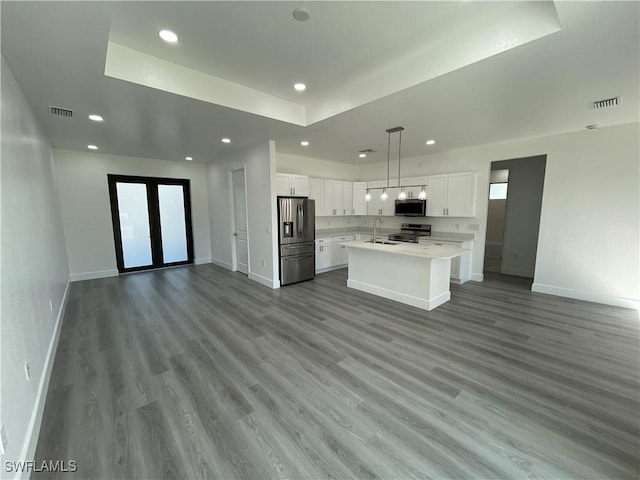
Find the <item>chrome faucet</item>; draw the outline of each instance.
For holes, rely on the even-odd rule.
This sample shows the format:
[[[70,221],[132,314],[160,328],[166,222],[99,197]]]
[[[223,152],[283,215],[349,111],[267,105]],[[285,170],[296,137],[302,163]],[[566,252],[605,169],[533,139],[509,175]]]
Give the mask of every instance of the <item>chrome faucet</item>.
[[[377,237],[376,232],[376,222],[380,221],[380,229],[382,226],[382,220],[380,217],[376,217],[374,220],[373,225],[373,234],[372,241],[373,245],[375,245]]]

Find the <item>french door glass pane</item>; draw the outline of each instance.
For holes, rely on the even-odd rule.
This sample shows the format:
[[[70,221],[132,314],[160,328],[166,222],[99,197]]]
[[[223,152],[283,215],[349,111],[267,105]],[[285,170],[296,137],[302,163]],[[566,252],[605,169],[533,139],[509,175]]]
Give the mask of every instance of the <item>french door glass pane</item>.
[[[187,247],[187,242],[183,186],[181,185],[158,185],[158,195],[161,225],[161,235],[163,254],[163,262],[168,263],[184,261],[188,260]]]
[[[152,258],[149,221],[147,191],[146,184],[119,182],[116,183],[122,246],[123,253],[124,267],[129,268],[152,265]]]

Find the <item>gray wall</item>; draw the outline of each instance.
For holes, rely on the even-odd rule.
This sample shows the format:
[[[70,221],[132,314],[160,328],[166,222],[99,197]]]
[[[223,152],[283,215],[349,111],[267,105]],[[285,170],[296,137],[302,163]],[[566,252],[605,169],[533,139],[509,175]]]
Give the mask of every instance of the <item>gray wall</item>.
[[[58,337],[68,284],[68,272],[66,250],[51,150],[50,146],[3,57],[1,69],[1,265],[1,366],[0,421],[5,427],[7,443],[1,464],[4,473],[5,461],[33,459],[54,355]],[[27,380],[24,365],[29,362],[31,379]],[[11,476],[3,473],[3,479]]]

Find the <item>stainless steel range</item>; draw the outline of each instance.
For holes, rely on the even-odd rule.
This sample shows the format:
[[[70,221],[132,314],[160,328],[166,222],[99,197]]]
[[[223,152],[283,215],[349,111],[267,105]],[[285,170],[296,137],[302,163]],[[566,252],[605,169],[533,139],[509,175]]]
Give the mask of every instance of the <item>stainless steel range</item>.
[[[412,243],[418,243],[418,238],[432,235],[431,234],[431,225],[423,224],[419,224],[403,223],[401,226],[401,232],[392,234],[389,234],[388,239],[392,241],[396,241]]]

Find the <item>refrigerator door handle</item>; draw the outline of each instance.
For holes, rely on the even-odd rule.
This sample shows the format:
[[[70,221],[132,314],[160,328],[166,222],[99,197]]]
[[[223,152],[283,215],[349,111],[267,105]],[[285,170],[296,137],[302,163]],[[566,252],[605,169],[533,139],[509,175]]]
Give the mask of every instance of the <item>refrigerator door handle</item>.
[[[304,214],[304,209],[302,204],[300,204],[300,222],[299,220],[300,228],[300,237],[302,237],[304,233],[304,227],[305,229],[304,221],[305,223]]]

